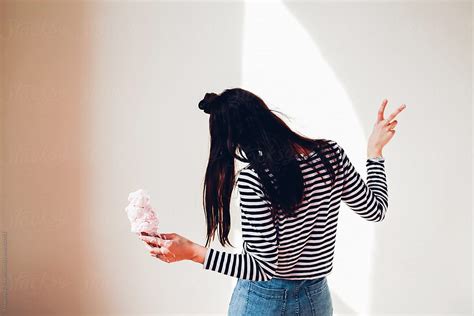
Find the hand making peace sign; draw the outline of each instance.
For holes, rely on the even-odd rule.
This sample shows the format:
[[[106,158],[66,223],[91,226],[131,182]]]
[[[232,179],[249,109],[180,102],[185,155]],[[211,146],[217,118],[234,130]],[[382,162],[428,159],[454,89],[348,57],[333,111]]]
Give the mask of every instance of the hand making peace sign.
[[[385,119],[384,116],[384,111],[389,100],[384,99],[378,110],[376,122],[374,125],[373,130],[369,138],[367,152],[369,156],[381,155],[382,150],[385,145],[391,140],[395,133],[394,129],[398,122],[398,121],[394,119],[400,112],[406,108],[405,103],[400,106],[391,114]]]

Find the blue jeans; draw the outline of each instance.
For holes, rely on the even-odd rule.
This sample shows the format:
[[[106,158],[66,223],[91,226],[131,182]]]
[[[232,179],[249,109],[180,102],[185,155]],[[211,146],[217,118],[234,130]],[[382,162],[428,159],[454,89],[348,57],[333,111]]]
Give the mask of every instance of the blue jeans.
[[[326,276],[318,279],[296,280],[277,279],[273,278],[268,281],[254,281],[242,279],[238,279],[229,304],[228,313],[229,316],[252,315],[260,316],[269,315],[299,315],[303,316],[308,315],[328,316],[333,315],[333,310],[332,301]]]

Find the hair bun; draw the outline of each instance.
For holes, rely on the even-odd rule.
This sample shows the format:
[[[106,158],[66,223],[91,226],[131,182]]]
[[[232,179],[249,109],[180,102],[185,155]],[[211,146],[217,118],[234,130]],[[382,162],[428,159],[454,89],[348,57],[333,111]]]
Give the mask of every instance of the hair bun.
[[[200,101],[198,105],[199,109],[203,110],[205,113],[210,114],[212,110],[212,107],[216,100],[216,99],[220,96],[215,93],[206,93],[204,98]]]

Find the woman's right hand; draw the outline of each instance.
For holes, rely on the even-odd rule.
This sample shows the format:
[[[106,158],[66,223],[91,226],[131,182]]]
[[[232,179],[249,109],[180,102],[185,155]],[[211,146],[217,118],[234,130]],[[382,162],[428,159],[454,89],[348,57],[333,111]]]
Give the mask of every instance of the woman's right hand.
[[[385,145],[390,141],[395,133],[394,127],[397,125],[398,121],[394,119],[400,112],[406,108],[406,104],[403,104],[386,119],[384,119],[384,111],[388,102],[385,98],[380,106],[377,116],[377,119],[372,132],[369,138],[368,143],[367,152],[368,158],[374,158],[372,157],[382,156],[382,150]]]

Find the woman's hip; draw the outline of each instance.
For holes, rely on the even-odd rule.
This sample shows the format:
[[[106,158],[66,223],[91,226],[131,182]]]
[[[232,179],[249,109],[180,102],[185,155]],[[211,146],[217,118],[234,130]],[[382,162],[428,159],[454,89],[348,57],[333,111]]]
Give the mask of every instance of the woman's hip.
[[[278,279],[274,278],[268,281],[255,281],[239,279],[234,289],[229,306],[228,314],[231,316],[244,315],[293,315],[297,314],[302,315],[333,315],[332,301],[326,277],[317,279],[297,280]]]

